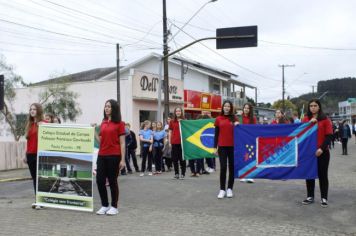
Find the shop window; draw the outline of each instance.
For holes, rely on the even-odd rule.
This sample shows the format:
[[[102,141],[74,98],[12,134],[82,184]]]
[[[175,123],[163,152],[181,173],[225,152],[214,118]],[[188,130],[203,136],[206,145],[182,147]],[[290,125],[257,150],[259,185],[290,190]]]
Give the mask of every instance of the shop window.
[[[146,120],[153,121],[157,121],[157,111],[150,111],[144,110],[140,110],[139,114],[140,116],[140,124]]]

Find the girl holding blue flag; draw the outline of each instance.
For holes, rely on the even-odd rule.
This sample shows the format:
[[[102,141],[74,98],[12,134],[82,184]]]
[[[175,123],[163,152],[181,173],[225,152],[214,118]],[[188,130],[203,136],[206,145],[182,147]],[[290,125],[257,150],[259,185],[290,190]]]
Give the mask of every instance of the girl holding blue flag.
[[[257,123],[257,119],[256,118],[254,115],[253,108],[252,104],[248,103],[245,103],[243,106],[243,113],[239,122],[243,124],[255,124]],[[250,183],[254,183],[254,180],[252,179],[244,179],[244,178],[239,181],[241,182]]]
[[[318,129],[317,149],[315,153],[317,159],[318,167],[318,173],[319,181],[321,196],[321,207],[328,207],[328,188],[329,184],[328,179],[328,169],[330,158],[330,154],[329,150],[330,142],[332,138],[333,131],[331,122],[323,112],[320,101],[316,99],[311,99],[313,100],[309,101],[307,115],[304,117],[303,122],[308,122],[317,123]],[[301,202],[303,203],[301,204],[308,205],[314,202],[314,197],[315,179],[306,179],[307,194],[307,198]]]
[[[216,154],[218,154],[220,162],[220,190],[217,198],[221,199],[225,197],[232,198],[234,193],[232,191],[234,183],[234,133],[233,131],[234,125],[238,124],[237,120],[234,114],[233,104],[229,101],[225,101],[222,105],[222,110],[220,115],[216,118],[214,126],[215,126],[215,133],[214,146],[217,150],[216,149]],[[229,170],[228,187],[226,191],[226,183],[227,165]]]

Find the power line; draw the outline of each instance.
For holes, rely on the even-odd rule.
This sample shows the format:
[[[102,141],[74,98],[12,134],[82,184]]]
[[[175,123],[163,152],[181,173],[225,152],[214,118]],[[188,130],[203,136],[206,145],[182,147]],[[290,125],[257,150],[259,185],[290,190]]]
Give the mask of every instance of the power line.
[[[134,31],[142,33],[146,33],[145,31],[135,28],[122,24],[108,20],[104,18],[89,14],[72,8],[64,6],[65,5],[58,4],[48,0],[41,0],[48,3],[71,11],[76,12],[81,14],[98,20],[114,25],[128,29]],[[150,33],[150,35],[158,37],[162,38],[161,37],[161,35]]]
[[[279,80],[271,78],[270,78],[252,70],[235,62],[232,60],[224,56],[207,46],[201,42],[198,42],[206,48],[211,51],[215,54],[226,60],[235,65],[249,72],[262,78],[267,79],[273,81],[279,81]],[[183,30],[180,30],[184,33],[191,38],[195,40],[196,40],[196,38],[192,36]],[[175,27],[180,28],[172,22],[171,22]]]
[[[68,51],[72,51],[85,52],[89,50],[82,50],[61,48],[46,47],[33,45],[25,44],[16,43],[3,41],[0,41],[0,44],[5,44],[17,46],[29,47],[34,48],[46,49],[55,50]],[[92,50],[91,52],[93,52]]]
[[[99,40],[87,38],[86,37],[76,36],[68,34],[57,32],[45,29],[35,27],[23,24],[10,21],[3,19],[0,18],[0,21],[3,22],[10,24],[19,26],[32,29],[35,30],[49,33],[63,36],[68,37],[80,39],[89,41],[102,43],[105,44],[115,45],[115,43]]]
[[[35,13],[20,9],[17,7],[8,4],[4,4],[3,2],[3,5],[14,9],[18,11],[24,12],[25,14],[29,14],[34,16],[46,19],[53,22],[61,24],[84,31],[98,35],[107,37],[116,41],[125,41],[124,39],[102,32],[97,31],[75,25],[61,20],[53,19],[53,18],[42,15],[36,14]],[[121,35],[124,37],[134,40],[138,40],[137,38],[129,36]],[[158,43],[151,40],[149,41],[145,41],[146,43],[153,44],[158,44]],[[143,39],[139,42],[144,41],[144,39]]]
[[[343,51],[356,51],[356,48],[342,48],[324,47],[311,46],[303,45],[293,44],[285,43],[275,42],[263,40],[259,40],[257,41],[262,42],[270,44],[278,45],[282,46],[286,46],[302,48],[310,49],[321,50],[326,50]]]

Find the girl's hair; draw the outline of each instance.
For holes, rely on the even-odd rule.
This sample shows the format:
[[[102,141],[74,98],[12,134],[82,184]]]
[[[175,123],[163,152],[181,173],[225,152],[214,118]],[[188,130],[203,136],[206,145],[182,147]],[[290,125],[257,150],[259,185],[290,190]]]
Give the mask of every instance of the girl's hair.
[[[49,123],[53,123],[54,119],[54,115],[50,113],[46,113],[44,116],[46,117],[47,115],[50,119]]]
[[[115,122],[116,123],[121,122],[121,114],[119,105],[116,100],[110,99],[105,102],[105,106],[108,103],[112,104],[111,105],[111,121]],[[105,113],[105,108],[104,106],[103,119],[105,120],[109,119],[108,118]]]
[[[25,133],[27,138],[28,134],[28,130],[29,132],[30,128],[35,121],[36,118],[36,122],[39,122],[43,120],[43,109],[41,104],[37,103],[34,103],[30,105],[30,109],[33,106],[37,107],[36,108],[36,115],[35,117],[31,117],[30,113],[28,116],[26,127],[26,131]]]
[[[233,122],[235,121],[234,110],[234,108],[232,102],[228,100],[225,100],[222,105],[221,114],[219,114],[223,116],[225,115],[224,111],[224,107],[226,103],[230,104],[230,110],[228,115],[227,115],[232,123]]]
[[[319,110],[318,112],[317,119],[318,121],[326,119],[326,115],[323,113],[321,104],[319,100],[317,99],[312,99],[308,102],[307,115],[309,118],[310,120],[313,116],[313,115],[310,109],[310,104],[314,102],[319,106]]]
[[[146,120],[142,123],[144,124],[143,127],[144,130],[145,126],[149,126],[150,129],[151,127],[151,122],[152,121]]]
[[[179,108],[181,110],[181,114],[180,119],[185,119],[183,109],[180,107],[176,107],[174,110],[174,114],[173,115],[174,117],[173,118],[175,121],[179,119],[178,118],[176,115],[176,112]]]
[[[251,103],[246,103],[243,105],[243,109],[246,107],[244,106],[249,106],[249,115],[248,113],[249,120],[249,124],[253,124],[254,122],[254,114],[253,107]],[[244,110],[243,113],[244,115]]]
[[[159,131],[163,130],[164,129],[163,124],[163,123],[159,121],[157,122],[156,123],[156,130]],[[158,129],[158,125],[159,123],[161,127],[159,128]]]
[[[53,120],[56,119],[57,119],[58,123],[61,124],[61,119],[57,116],[55,116]]]
[[[277,120],[278,118],[278,122],[279,124],[283,124],[287,123],[288,120],[285,116],[285,114],[283,110],[281,109],[277,109],[276,112],[277,114],[277,111],[281,111],[280,112],[282,116],[279,118],[276,117]]]

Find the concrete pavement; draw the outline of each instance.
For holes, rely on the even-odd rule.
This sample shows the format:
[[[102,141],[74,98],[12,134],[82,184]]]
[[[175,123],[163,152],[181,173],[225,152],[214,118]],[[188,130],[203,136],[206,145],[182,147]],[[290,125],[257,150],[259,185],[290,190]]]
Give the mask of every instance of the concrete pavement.
[[[64,235],[68,234],[83,235],[194,235],[342,235],[356,235],[356,144],[349,142],[349,156],[341,156],[341,145],[336,143],[336,148],[331,151],[332,155],[329,172],[330,187],[329,192],[329,207],[325,209],[321,207],[318,201],[308,206],[303,206],[300,202],[305,198],[306,192],[304,180],[282,181],[256,180],[256,184],[248,184],[235,182],[235,198],[218,200],[216,196],[218,191],[218,173],[196,178],[188,177],[184,180],[172,180],[173,173],[166,173],[160,176],[151,176],[139,177],[137,174],[119,177],[120,189],[120,214],[114,217],[104,216],[97,216],[93,213],[86,213],[63,210],[47,209],[37,211],[29,208],[34,199],[31,181],[0,182],[0,235]],[[100,200],[94,185],[95,210],[100,207]],[[0,172],[0,179],[10,176],[10,172],[4,173]],[[316,200],[319,200],[318,184],[316,184]],[[16,175],[24,174],[29,170],[22,170]]]

